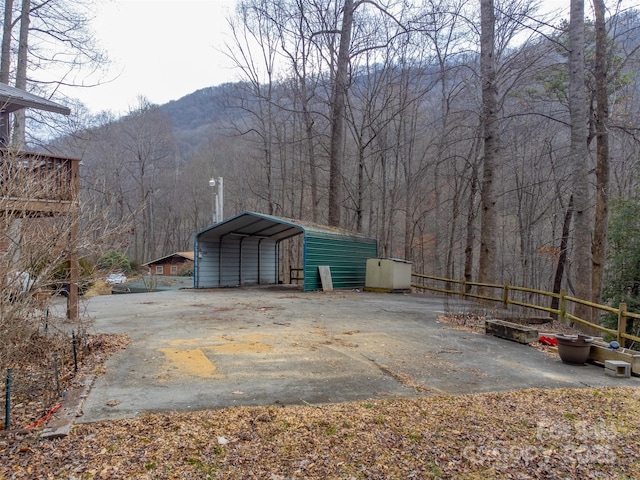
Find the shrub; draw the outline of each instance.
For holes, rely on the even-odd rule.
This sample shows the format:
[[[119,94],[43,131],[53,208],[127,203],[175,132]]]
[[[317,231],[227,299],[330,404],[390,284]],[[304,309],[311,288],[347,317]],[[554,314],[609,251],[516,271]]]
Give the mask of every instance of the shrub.
[[[97,263],[97,267],[103,270],[111,271],[112,270],[120,270],[126,273],[130,273],[133,271],[130,259],[123,253],[115,251],[110,251],[105,254],[99,259]]]

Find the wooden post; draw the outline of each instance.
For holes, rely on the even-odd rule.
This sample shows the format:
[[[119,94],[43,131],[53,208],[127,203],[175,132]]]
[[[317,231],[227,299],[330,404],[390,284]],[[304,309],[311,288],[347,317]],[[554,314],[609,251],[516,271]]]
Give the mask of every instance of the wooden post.
[[[620,303],[619,307],[618,322],[618,331],[617,340],[621,347],[625,348],[625,339],[622,335],[622,333],[626,333],[627,323],[627,318],[626,314],[627,310],[627,303]]]
[[[70,244],[69,267],[69,289],[67,303],[67,319],[74,321],[79,320],[79,294],[78,290],[79,272],[78,245],[79,225],[79,161],[73,160],[69,160],[71,173],[70,183],[72,200],[70,213],[70,223],[71,221],[69,239]]]
[[[466,279],[463,279],[461,284],[462,294],[462,299],[465,300],[466,300],[467,296],[466,297],[467,290]]]
[[[509,284],[508,282],[504,282],[503,289],[503,307],[505,310],[508,309],[509,301]]]
[[[560,315],[560,319],[559,319],[562,324],[566,324],[566,312],[567,314],[566,307],[566,289],[561,289],[560,292],[559,305]]]

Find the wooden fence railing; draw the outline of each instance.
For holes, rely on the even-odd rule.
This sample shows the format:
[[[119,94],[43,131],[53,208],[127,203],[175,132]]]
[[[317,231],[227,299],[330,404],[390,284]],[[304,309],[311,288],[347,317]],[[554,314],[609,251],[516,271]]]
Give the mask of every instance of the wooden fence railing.
[[[500,303],[505,310],[511,305],[517,306],[538,311],[543,311],[557,317],[563,322],[569,321],[578,323],[594,330],[615,336],[623,348],[628,342],[640,342],[640,337],[626,333],[628,321],[640,319],[640,314],[627,311],[626,303],[622,303],[616,308],[568,296],[565,290],[555,293],[523,287],[509,285],[507,281],[503,284],[491,284],[452,279],[422,274],[412,273],[412,277],[418,280],[410,285],[415,288],[443,293],[449,295],[460,295],[463,299],[472,298]],[[617,325],[616,329],[607,328],[571,314],[571,305],[577,304],[587,306],[597,313],[598,318],[603,311],[617,316]],[[482,295],[473,291],[473,287],[478,287],[499,292],[499,296]],[[558,308],[553,308],[544,304],[552,305],[551,299],[557,299]],[[545,303],[540,299],[546,299]]]

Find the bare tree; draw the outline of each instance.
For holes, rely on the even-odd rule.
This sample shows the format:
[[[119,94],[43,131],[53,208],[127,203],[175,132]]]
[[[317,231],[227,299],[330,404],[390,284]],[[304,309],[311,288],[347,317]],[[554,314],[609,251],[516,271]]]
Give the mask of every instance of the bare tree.
[[[7,84],[9,84],[10,74],[11,39],[13,18],[13,0],[5,0],[4,5],[4,20],[2,34],[2,41],[0,53],[0,82]]]
[[[584,58],[585,36],[584,11],[584,0],[571,0],[569,35],[569,104],[571,123],[571,162],[573,169],[574,226],[574,238],[575,293],[578,298],[587,299],[592,299],[591,222],[589,203],[590,193],[588,176],[589,168],[589,152],[587,147],[588,125],[588,115],[584,79],[585,65]],[[590,318],[590,308],[579,305],[576,308],[576,316],[586,319]]]
[[[134,195],[129,201],[129,214],[136,216],[134,260],[142,262],[159,257],[160,233],[157,228],[163,224],[156,219],[157,198],[163,193],[160,189],[160,181],[164,173],[169,170],[175,155],[175,145],[170,125],[166,117],[159,107],[151,104],[145,98],[140,98],[138,107],[129,114],[125,122],[121,123],[122,133],[122,151],[128,176],[135,186]]]
[[[496,205],[495,180],[494,175],[498,159],[499,133],[496,70],[495,47],[495,13],[493,0],[481,0],[481,78],[483,106],[482,122],[484,143],[483,152],[483,166],[480,192],[481,204],[481,223],[480,240],[481,244],[479,269],[478,274],[479,281],[483,283],[496,283],[496,277]]]
[[[342,195],[342,159],[344,132],[344,119],[348,79],[349,53],[354,13],[354,0],[344,0],[340,33],[340,41],[332,88],[331,113],[330,117],[331,125],[329,160],[330,171],[329,176],[330,180],[329,187],[329,204],[328,223],[332,226],[340,227]]]
[[[38,94],[47,97],[58,95],[60,87],[87,86],[85,79],[106,63],[106,56],[97,46],[88,25],[92,17],[91,0],[21,0],[19,14],[16,19],[14,0],[5,0],[2,45],[0,63],[0,80],[8,84],[13,82],[16,87],[25,90],[36,90]],[[14,128],[13,135],[15,147],[24,148],[27,142],[26,119],[23,111],[14,114]],[[29,115],[40,115],[35,110]],[[14,31],[16,27],[20,28],[18,34]]]
[[[276,103],[275,99],[277,46],[279,40],[277,28],[270,20],[269,7],[273,5],[265,0],[246,0],[239,3],[236,18],[228,20],[233,34],[232,44],[227,45],[227,55],[239,71],[242,81],[239,85],[239,96],[235,100],[239,102],[235,107],[248,115],[235,125],[236,134],[256,142],[256,148],[262,161],[263,177],[266,190],[264,194],[269,214],[275,214],[274,149],[274,128]]]
[[[309,178],[305,182],[305,175],[301,175],[302,186],[308,183],[311,190],[310,208],[312,221],[316,224],[319,220],[320,192],[319,155],[317,151],[320,123],[318,103],[320,99],[318,93],[323,63],[322,55],[317,52],[317,44],[315,36],[323,23],[328,7],[328,1],[321,5],[298,0],[294,2],[276,2],[273,7],[279,8],[278,22],[276,27],[279,31],[280,47],[289,65],[294,106],[293,110],[301,117],[301,126],[303,130],[301,137],[302,150],[300,153],[302,160],[300,167],[308,166]],[[304,210],[303,202],[301,202],[301,215]]]
[[[592,282],[591,289],[593,302],[598,302],[601,296],[605,261],[609,203],[609,147],[608,120],[609,116],[608,71],[607,37],[604,0],[593,0],[596,33],[595,44],[594,73],[596,85],[596,103],[595,124],[597,149],[596,156],[596,200],[595,217],[592,250]]]
[[[20,18],[20,25],[15,86],[20,89],[26,90],[27,86],[28,47],[31,0],[22,0],[22,6]],[[26,109],[21,109],[16,111],[13,117],[14,121],[14,129],[12,143],[13,147],[17,149],[24,149],[26,144],[25,135],[26,137]]]
[[[106,251],[122,246],[128,224],[126,220],[121,223],[109,218],[106,210],[88,205],[80,206],[60,168],[47,168],[46,159],[35,157],[27,159],[22,154],[10,149],[5,152],[0,168],[0,175],[4,180],[0,188],[0,256],[0,331],[0,365],[9,365],[21,357],[27,346],[33,347],[35,337],[46,334],[69,333],[69,325],[63,325],[64,318],[57,318],[46,313],[54,294],[59,294],[70,281],[71,258],[75,256],[86,259],[96,258]],[[69,198],[63,202],[57,202],[55,213],[39,216],[28,207],[29,202],[15,201],[23,198],[34,199],[44,199]],[[80,281],[85,284],[91,282],[93,273],[88,267],[80,271]],[[75,318],[79,323],[72,326],[76,332],[84,328],[87,319],[83,316]],[[14,227],[16,219],[21,223],[19,230]]]

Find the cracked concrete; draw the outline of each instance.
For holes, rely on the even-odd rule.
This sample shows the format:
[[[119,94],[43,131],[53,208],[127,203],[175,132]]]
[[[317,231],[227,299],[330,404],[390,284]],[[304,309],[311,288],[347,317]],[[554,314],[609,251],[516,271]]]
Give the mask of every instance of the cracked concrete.
[[[147,412],[213,409],[237,405],[316,404],[424,395],[477,393],[538,387],[545,388],[599,386],[640,386],[639,378],[615,378],[605,375],[603,368],[591,365],[571,366],[534,348],[497,338],[456,329],[436,319],[444,311],[458,312],[471,307],[427,295],[380,294],[364,292],[305,293],[287,288],[245,288],[210,290],[180,290],[89,298],[86,306],[96,332],[128,333],[132,341],[127,349],[114,355],[106,364],[106,373],[96,379],[84,405],[84,414],[75,421],[82,422],[137,416]]]

